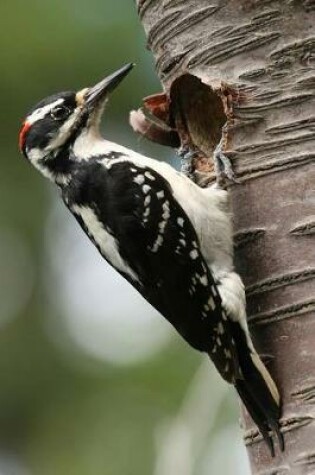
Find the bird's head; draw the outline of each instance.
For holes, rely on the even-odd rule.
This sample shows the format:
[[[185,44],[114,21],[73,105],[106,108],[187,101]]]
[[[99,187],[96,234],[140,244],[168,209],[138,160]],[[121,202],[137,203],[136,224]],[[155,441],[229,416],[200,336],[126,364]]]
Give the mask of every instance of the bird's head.
[[[113,91],[132,68],[133,64],[129,63],[105,78],[94,86],[76,92],[72,91],[63,92],[47,97],[36,105],[28,114],[22,126],[19,137],[19,149],[31,163],[43,173],[51,178],[52,170],[57,167],[66,167],[69,150],[80,134],[88,132],[97,136],[99,131],[99,125],[102,113],[109,94]]]

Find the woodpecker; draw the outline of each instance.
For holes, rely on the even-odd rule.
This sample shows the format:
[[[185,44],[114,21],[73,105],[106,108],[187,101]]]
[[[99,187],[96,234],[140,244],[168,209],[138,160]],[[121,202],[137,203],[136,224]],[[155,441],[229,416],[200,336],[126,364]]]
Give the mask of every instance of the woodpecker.
[[[75,92],[70,91],[58,93],[39,102],[28,114],[19,135],[20,150],[32,165],[57,185],[64,203],[106,261],[112,266],[155,308],[171,323],[182,337],[195,349],[208,354],[224,380],[234,385],[249,413],[274,455],[272,432],[277,434],[280,447],[284,449],[283,437],[280,431],[280,398],[276,385],[254,348],[247,325],[244,286],[233,265],[232,225],[228,202],[228,192],[217,185],[203,189],[194,184],[190,179],[167,164],[147,157],[104,139],[100,133],[100,122],[109,95],[132,69],[133,64],[127,64],[92,87]]]

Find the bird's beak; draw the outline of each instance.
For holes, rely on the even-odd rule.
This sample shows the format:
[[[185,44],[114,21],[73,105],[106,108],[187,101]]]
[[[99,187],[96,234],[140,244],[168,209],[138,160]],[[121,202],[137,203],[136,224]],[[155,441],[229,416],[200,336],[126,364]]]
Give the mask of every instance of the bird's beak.
[[[124,78],[131,70],[135,65],[132,63],[128,63],[110,75],[105,78],[94,86],[84,91],[84,106],[87,110],[92,111],[102,100],[106,98],[108,94],[112,92],[120,83]]]

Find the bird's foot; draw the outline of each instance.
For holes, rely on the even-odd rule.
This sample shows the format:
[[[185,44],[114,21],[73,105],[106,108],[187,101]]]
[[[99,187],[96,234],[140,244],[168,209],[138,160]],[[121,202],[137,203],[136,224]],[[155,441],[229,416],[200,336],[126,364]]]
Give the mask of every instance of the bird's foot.
[[[231,161],[224,153],[222,149],[223,145],[223,137],[219,143],[216,147],[213,154],[214,165],[214,169],[216,178],[218,184],[225,184],[226,179],[235,183],[239,183],[235,176],[231,162]]]
[[[177,150],[177,153],[181,160],[181,172],[187,176],[191,176],[192,170],[192,159],[198,156],[198,152],[195,150],[190,149],[189,147],[183,146]]]
[[[198,153],[196,150],[192,149],[187,146],[183,146],[178,149],[177,148],[177,153],[180,158],[186,160],[190,160],[199,154]]]

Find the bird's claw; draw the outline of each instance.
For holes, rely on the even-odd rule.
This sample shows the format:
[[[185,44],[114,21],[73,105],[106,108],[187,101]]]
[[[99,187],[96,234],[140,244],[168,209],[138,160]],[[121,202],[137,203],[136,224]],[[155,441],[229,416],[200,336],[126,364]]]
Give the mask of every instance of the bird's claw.
[[[178,156],[183,160],[188,161],[197,156],[198,154],[199,153],[195,150],[193,150],[188,147],[180,147],[177,151]]]
[[[198,156],[198,152],[189,148],[190,147],[182,147],[177,150],[177,153],[181,160],[181,172],[186,175],[190,177],[192,169],[192,165],[191,163],[192,159]]]
[[[231,161],[224,153],[222,149],[223,143],[223,139],[221,139],[220,142],[215,149],[213,155],[214,165],[214,169],[216,176],[217,182],[221,183],[225,181],[226,177],[230,181],[234,183],[239,183],[235,176],[231,162]]]

